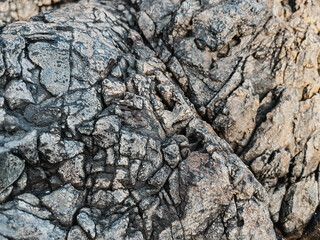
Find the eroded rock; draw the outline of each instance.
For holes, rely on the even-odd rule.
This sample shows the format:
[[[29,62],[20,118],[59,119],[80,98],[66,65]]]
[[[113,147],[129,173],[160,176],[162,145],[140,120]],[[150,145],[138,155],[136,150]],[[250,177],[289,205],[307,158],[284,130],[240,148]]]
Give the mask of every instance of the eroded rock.
[[[243,1],[148,1],[114,1],[81,3],[36,16],[29,22],[17,22],[2,28],[0,63],[0,145],[5,147],[4,173],[0,190],[0,200],[5,202],[8,197],[14,200],[0,205],[0,212],[4,217],[0,238],[18,239],[22,236],[46,239],[276,239],[272,220],[287,237],[300,237],[319,204],[318,192],[319,98],[319,41],[317,37],[319,30],[318,5],[307,2],[293,2]],[[35,196],[17,195],[25,191],[32,192]],[[13,233],[18,221],[24,226]],[[63,226],[71,227],[67,233]],[[40,225],[36,230],[31,224]]]

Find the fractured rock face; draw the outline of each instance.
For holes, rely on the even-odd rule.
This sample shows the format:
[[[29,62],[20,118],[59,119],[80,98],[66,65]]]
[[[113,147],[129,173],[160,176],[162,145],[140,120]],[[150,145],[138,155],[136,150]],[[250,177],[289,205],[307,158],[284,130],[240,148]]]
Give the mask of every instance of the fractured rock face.
[[[319,15],[320,7],[318,2],[296,1],[198,1],[188,0],[179,5],[169,5],[165,7],[167,11],[175,11],[174,15],[166,15],[166,10],[160,13],[156,10],[163,7],[162,3],[157,3],[150,7],[153,1],[138,2],[140,14],[139,24],[146,38],[160,57],[164,47],[173,50],[173,55],[168,65],[184,92],[198,109],[198,113],[208,121],[221,138],[225,139],[233,149],[250,168],[266,189],[271,199],[270,208],[273,218],[286,236],[296,238],[301,236],[304,227],[308,224],[319,202],[316,198],[309,201],[307,209],[302,215],[301,206],[294,208],[295,202],[287,199],[297,199],[297,203],[309,198],[308,190],[298,190],[297,185],[304,189],[311,178],[317,177],[307,188],[312,188],[312,194],[318,195],[316,187],[320,181],[317,176],[318,168],[317,146],[318,124],[317,110],[319,86]],[[152,21],[156,29],[147,21]],[[288,218],[292,219],[286,224]]]
[[[1,206],[0,221],[0,228],[1,236],[8,238],[15,239],[60,239],[65,238],[66,232],[59,227],[51,223],[49,219],[51,219],[51,214],[48,210],[41,209],[40,202],[38,198],[31,194],[23,194],[18,196],[13,202],[9,202]]]
[[[42,239],[276,239],[273,221],[284,235],[292,238],[300,236],[319,204],[318,173],[319,133],[319,39],[315,36],[319,33],[318,5],[303,1],[292,4],[264,1],[195,1],[147,0],[126,2],[121,0],[84,2],[36,16],[27,22],[17,22],[1,28],[0,81],[0,144],[3,148],[3,173],[0,177],[0,214],[5,224],[0,224],[0,238],[19,239],[23,236]],[[19,221],[23,227],[15,232],[11,231]],[[36,230],[31,224],[40,225]],[[32,195],[20,194],[25,191]]]

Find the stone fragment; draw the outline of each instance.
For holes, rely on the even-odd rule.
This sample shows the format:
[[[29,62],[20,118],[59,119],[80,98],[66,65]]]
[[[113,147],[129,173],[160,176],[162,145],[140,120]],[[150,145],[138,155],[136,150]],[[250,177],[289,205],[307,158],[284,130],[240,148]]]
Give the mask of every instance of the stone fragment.
[[[13,195],[16,195],[22,192],[27,186],[27,182],[28,180],[26,172],[24,171],[20,176],[16,182],[14,184]]]
[[[96,122],[95,127],[95,129],[92,135],[93,135],[95,141],[98,146],[105,148],[107,148],[113,145],[118,142],[120,127],[120,121],[118,117],[116,116],[108,116],[106,117],[101,118]]]
[[[21,156],[30,164],[35,164],[39,162],[39,159],[37,149],[37,131],[35,130],[28,133],[22,138],[23,139],[8,142],[4,144],[4,147],[11,149],[11,151],[15,152]]]
[[[77,215],[77,222],[82,229],[88,234],[90,238],[94,239],[96,235],[95,226],[95,224],[85,212],[79,212],[81,213]]]
[[[109,189],[111,185],[113,176],[111,174],[103,173],[98,173],[97,177],[96,177],[94,186],[94,190],[101,189]]]
[[[124,97],[123,96],[126,90],[126,88],[125,84],[120,81],[113,79],[105,79],[102,83],[102,97],[103,95],[104,102],[106,105],[110,104],[113,99]]]
[[[47,176],[43,168],[39,167],[34,167],[32,168],[27,168],[28,182],[30,189],[36,193],[43,192],[41,191],[46,191],[50,188],[49,187]]]
[[[165,165],[163,167],[154,174],[154,176],[152,176],[148,182],[149,184],[154,186],[158,188],[162,187],[165,183],[171,172],[171,170],[169,166]]]
[[[305,225],[309,222],[319,203],[318,185],[315,180],[315,176],[312,175],[290,186],[283,200],[283,205],[281,209],[280,216],[280,221],[283,225],[284,231],[293,234],[298,237],[301,237],[302,232]]]
[[[88,240],[88,237],[87,237],[85,232],[82,230],[80,226],[74,225],[76,226],[72,226],[68,233],[67,238],[67,240]]]
[[[68,113],[67,122],[68,127],[74,132],[76,127],[82,124],[83,122],[92,120],[102,109],[100,98],[94,88],[90,88],[85,90],[72,92],[65,96],[65,104],[64,111]]]
[[[164,153],[164,157],[165,161],[169,164],[170,167],[175,168],[180,161],[181,161],[181,157],[179,147],[176,143],[172,143],[174,144],[171,144],[162,149],[163,153]]]
[[[53,163],[57,163],[62,161],[65,159],[69,159],[74,157],[77,155],[82,153],[83,151],[84,144],[82,142],[67,140],[62,140],[60,135],[55,133],[43,133],[40,137],[39,151],[45,158],[48,162]]]
[[[40,142],[39,147],[39,152],[44,155],[44,156],[47,161],[51,163],[55,163],[63,161],[63,158],[60,152],[62,148],[60,141],[61,139],[60,135],[56,134],[48,133],[44,133],[40,135],[39,142]]]
[[[121,154],[130,158],[135,159],[135,158],[139,159],[143,159],[146,153],[146,149],[147,139],[143,136],[139,134],[135,133],[131,133],[123,130],[120,134],[121,134],[120,143],[120,154]]]
[[[8,149],[2,147],[0,150],[0,193],[11,185],[19,178],[25,167],[25,165],[23,161],[18,157],[12,154],[8,151]]]
[[[0,192],[0,203],[1,203],[5,202],[8,197],[9,197],[12,192],[13,188],[12,184],[11,186],[8,187]]]
[[[24,107],[29,103],[34,103],[34,101],[33,97],[26,84],[21,80],[11,80],[6,87],[4,95],[5,98],[8,103],[9,107],[13,110],[18,109],[20,109]]]
[[[61,164],[61,165],[58,170],[58,172],[60,175],[62,180],[66,183],[71,183],[74,187],[79,187],[83,186],[85,177],[84,167],[84,163],[85,159],[83,155],[78,155],[68,160],[67,160]]]
[[[73,222],[73,217],[76,212],[82,205],[84,200],[85,192],[76,189],[70,184],[68,184],[41,198],[41,203],[51,211],[56,219],[63,225],[71,226]]]
[[[110,227],[106,227],[103,231],[101,237],[98,237],[97,240],[108,239],[112,240],[121,239],[125,239],[128,226],[129,222],[129,218],[128,215],[125,215],[121,217],[113,222]]]

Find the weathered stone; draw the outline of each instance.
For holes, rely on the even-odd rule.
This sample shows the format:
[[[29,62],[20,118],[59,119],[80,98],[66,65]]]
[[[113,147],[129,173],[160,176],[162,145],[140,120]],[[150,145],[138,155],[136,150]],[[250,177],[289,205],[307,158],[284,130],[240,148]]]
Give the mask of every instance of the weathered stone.
[[[164,158],[165,160],[169,165],[169,166],[173,168],[176,167],[179,162],[180,162],[181,158],[179,147],[178,145],[174,143],[175,144],[171,144],[164,148],[162,150],[164,154]]]
[[[79,187],[83,186],[85,177],[84,167],[84,163],[85,159],[83,155],[78,155],[68,160],[67,160],[60,165],[58,172],[65,183],[71,183],[74,187]]]
[[[4,96],[9,106],[12,110],[16,109],[20,109],[24,107],[29,103],[34,103],[34,100],[31,93],[28,89],[26,84],[21,80],[13,80],[15,81],[10,81],[6,87],[5,91]]]
[[[66,236],[66,232],[59,227],[58,227],[53,224],[48,220],[44,220],[24,211],[13,208],[14,209],[3,209],[5,210],[0,209],[0,231],[2,235],[11,239],[57,239],[64,239]]]
[[[319,203],[318,189],[320,112],[319,7],[314,1],[196,1],[147,0],[139,1],[97,1],[93,0],[39,15],[27,22],[18,22],[1,27],[0,80],[0,145],[6,147],[7,154],[27,161],[24,175],[4,177],[10,180],[0,194],[0,201],[5,202],[8,196],[14,199],[10,204],[1,204],[0,211],[24,211],[41,220],[39,229],[47,223],[59,229],[61,225],[71,226],[66,239],[277,239],[271,220],[275,223],[279,232],[290,239],[300,237],[306,227],[305,236],[313,236],[307,226]],[[37,199],[15,196],[20,192],[30,192],[42,198],[42,205],[29,203]],[[16,222],[10,223],[2,228],[8,232]],[[3,234],[1,230],[0,236],[10,239],[22,238]],[[78,213],[82,203],[88,207]],[[10,85],[24,85],[20,90]],[[46,207],[53,213],[48,218]],[[101,213],[97,215],[96,208],[101,208]],[[77,190],[67,183],[84,190]]]
[[[111,225],[103,230],[102,236],[97,238],[98,240],[107,239],[113,240],[118,239],[125,239],[128,226],[129,222],[129,218],[127,215],[123,215],[125,216],[121,217],[113,222]]]
[[[146,149],[147,139],[144,137],[138,134],[125,131],[121,131],[120,146],[120,154],[127,156],[134,159],[134,158],[143,159],[146,153]]]
[[[104,173],[98,173],[98,174],[95,180],[94,188],[95,190],[98,189],[109,189],[111,185],[112,181],[112,177],[114,177],[110,174]]]
[[[98,120],[95,125],[95,129],[93,133],[93,136],[97,145],[104,148],[107,148],[113,145],[118,142],[120,127],[120,122],[117,116],[108,116]]]
[[[87,237],[85,232],[80,228],[82,227],[75,225],[77,226],[73,226],[68,233],[67,238],[67,240],[88,240],[88,237]]]
[[[102,83],[102,94],[104,101],[104,103],[108,105],[113,99],[117,98],[121,98],[124,94],[126,90],[126,88],[125,84],[117,80],[115,80],[105,79]]]
[[[20,193],[26,188],[28,179],[27,176],[26,172],[23,172],[18,179],[14,184],[14,188],[12,192],[14,196],[15,195],[16,195]]]
[[[40,12],[42,12],[49,9],[59,7],[60,4],[67,2],[66,0],[56,0],[52,1],[44,0],[37,1],[33,0],[29,1],[13,0],[8,0],[10,1],[1,2],[0,7],[0,23],[8,23],[19,20],[26,20],[33,16],[37,15]]]
[[[148,182],[151,185],[153,185],[157,187],[162,187],[166,181],[169,176],[171,172],[171,170],[169,166],[165,165],[163,167],[154,174],[154,176],[152,176]]]
[[[69,127],[72,131],[75,131],[75,127],[86,121],[92,120],[102,109],[101,102],[98,97],[97,93],[93,87],[89,89],[84,91],[76,91],[75,93],[71,93],[65,97],[65,110],[68,114],[67,120],[66,120]]]
[[[60,144],[61,137],[57,134],[45,133],[41,135],[40,138],[39,152],[44,155],[45,159],[50,162],[53,163],[61,162],[63,159],[62,155],[60,153],[61,148],[62,150],[61,142]]]
[[[81,213],[77,215],[77,222],[81,227],[89,236],[90,238],[94,239],[96,235],[95,228],[95,224],[89,217],[85,212],[79,212]]]
[[[55,163],[63,161],[65,159],[70,159],[83,152],[84,143],[80,142],[67,140],[62,141],[61,137],[59,134],[51,133],[43,133],[40,137],[40,142],[39,149],[40,153],[44,156],[47,161],[51,163]]]
[[[289,232],[292,234],[296,234],[297,237],[301,237],[302,229],[311,219],[312,214],[314,213],[319,203],[318,183],[317,185],[314,176],[310,176],[293,185],[289,188],[287,193],[284,199],[282,208],[280,214],[280,221],[282,222],[285,232]]]
[[[30,189],[36,193],[42,192],[43,191],[47,191],[49,188],[47,176],[43,168],[39,167],[35,167],[31,168],[27,168],[28,182]]]
[[[74,215],[78,209],[82,206],[84,199],[84,192],[75,189],[72,185],[68,184],[43,197],[40,202],[51,211],[56,219],[63,225],[71,226],[73,222]]]
[[[55,96],[68,91],[70,83],[70,63],[69,59],[70,55],[70,46],[67,44],[59,41],[57,45],[53,45],[45,42],[39,42],[29,45],[29,56],[32,61],[36,64],[41,67],[40,77],[40,81],[46,89],[50,93]]]
[[[19,177],[23,171],[25,166],[24,162],[18,157],[12,154],[5,148],[0,148],[0,172],[1,170],[0,179],[0,192],[1,192],[7,188],[15,182]]]
[[[15,152],[21,156],[22,156],[24,160],[31,164],[35,164],[39,162],[39,159],[37,149],[37,134],[36,130],[26,134],[22,139],[9,142],[5,143],[4,147],[11,149],[11,151]]]

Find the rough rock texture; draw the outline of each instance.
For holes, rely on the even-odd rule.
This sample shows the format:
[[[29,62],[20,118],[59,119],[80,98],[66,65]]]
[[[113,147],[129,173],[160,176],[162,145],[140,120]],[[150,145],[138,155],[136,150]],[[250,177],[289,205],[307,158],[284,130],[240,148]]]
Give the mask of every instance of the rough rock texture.
[[[60,7],[64,4],[68,2],[72,2],[76,0],[5,0],[0,2],[0,24],[10,23],[14,21],[21,20],[26,20],[33,16],[37,15],[40,12],[44,12],[49,10],[50,9]]]
[[[320,63],[320,7],[318,1],[223,0],[219,1],[201,0],[145,0],[126,2],[120,0],[83,2],[33,17],[27,22],[16,22],[3,27],[0,36],[0,220],[0,239],[267,239],[281,239],[275,232],[289,239],[317,237],[317,209],[320,199],[319,159],[320,121],[319,75]]]

